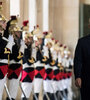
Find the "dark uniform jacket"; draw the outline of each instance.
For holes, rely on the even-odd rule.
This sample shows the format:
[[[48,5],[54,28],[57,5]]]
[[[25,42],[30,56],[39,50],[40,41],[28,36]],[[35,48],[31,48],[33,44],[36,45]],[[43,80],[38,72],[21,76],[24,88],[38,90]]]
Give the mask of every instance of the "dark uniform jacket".
[[[28,45],[24,52],[23,60],[23,64],[27,63],[28,65],[32,65],[31,61],[30,63],[29,60],[30,58],[31,60],[31,55],[32,49],[30,44],[29,47]]]
[[[10,55],[10,60],[14,60],[14,61],[18,62],[22,59],[20,58],[21,59],[18,58],[19,54],[19,48],[17,44],[15,43],[12,48],[12,53]]]
[[[10,62],[8,70],[8,76],[7,74],[8,79],[18,79],[19,76],[21,72],[22,68],[21,60],[23,56],[23,54],[19,51],[20,49],[20,47],[15,43],[12,48],[12,52],[10,54]]]
[[[2,38],[1,34],[0,36],[0,58],[1,60],[6,59],[7,61],[8,57],[8,54],[5,53],[5,49],[8,42]],[[6,63],[4,62],[2,63],[0,63],[0,66]],[[8,64],[8,63],[7,62],[7,64]]]

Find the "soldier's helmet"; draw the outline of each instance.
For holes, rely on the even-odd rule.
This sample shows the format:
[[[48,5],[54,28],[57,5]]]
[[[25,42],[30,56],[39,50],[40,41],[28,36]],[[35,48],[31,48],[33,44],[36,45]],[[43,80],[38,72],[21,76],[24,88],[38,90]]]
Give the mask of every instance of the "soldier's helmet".
[[[28,26],[29,22],[30,21],[26,20],[24,22],[23,20],[23,25],[22,30],[25,31],[29,31],[29,24]]]
[[[11,16],[10,26],[11,25],[17,25],[18,21],[18,20],[17,16]]]
[[[9,34],[13,34],[15,29],[13,29],[17,26],[18,20],[16,16],[11,16],[11,18],[9,22],[8,21],[9,25],[8,23],[8,28]]]
[[[0,2],[0,30],[2,31],[6,29],[6,26],[4,24],[6,23],[6,19],[4,15],[2,13],[2,2]]]
[[[40,31],[39,25],[37,25],[34,30],[33,33],[34,35],[41,34],[42,34],[41,29]]]
[[[13,27],[10,31],[13,35],[15,39],[17,38],[21,38],[22,32],[21,28],[17,25]]]
[[[16,26],[18,22],[18,20],[16,16],[11,16],[9,21],[7,23],[6,29],[4,33],[4,37],[8,38],[9,34],[12,34],[11,31],[12,30],[14,26]]]

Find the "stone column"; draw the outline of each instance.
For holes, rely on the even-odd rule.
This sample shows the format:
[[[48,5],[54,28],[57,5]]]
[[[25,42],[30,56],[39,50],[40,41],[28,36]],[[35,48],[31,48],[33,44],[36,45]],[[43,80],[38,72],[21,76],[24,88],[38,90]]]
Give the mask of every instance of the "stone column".
[[[43,3],[42,5],[43,1],[44,0],[36,0],[36,5],[37,9],[36,13],[37,11],[37,25],[39,25],[41,32],[43,28]]]
[[[3,2],[3,12],[2,10],[3,15],[7,18],[7,21],[10,17],[10,0],[0,0],[1,1]]]
[[[13,15],[17,15],[15,16],[20,15],[20,0],[10,0],[10,15],[12,16]]]
[[[43,0],[43,31],[48,31],[49,29],[49,0]]]
[[[22,26],[22,22],[25,20],[29,20],[29,0],[20,0],[20,14],[19,25]]]
[[[36,4],[36,0],[29,0],[29,27],[31,28],[29,28],[31,32],[34,28],[35,25],[36,27],[36,22],[37,18],[36,20],[37,16],[36,9],[37,9]]]

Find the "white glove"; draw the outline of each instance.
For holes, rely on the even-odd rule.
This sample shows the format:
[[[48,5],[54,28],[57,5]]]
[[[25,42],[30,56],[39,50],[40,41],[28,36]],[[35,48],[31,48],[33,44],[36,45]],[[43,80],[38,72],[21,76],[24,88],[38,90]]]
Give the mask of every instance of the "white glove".
[[[53,60],[55,60],[56,62],[57,58],[57,53],[58,52],[54,51],[52,53]]]
[[[62,58],[60,52],[58,54],[58,62],[61,63],[62,63]]]
[[[49,54],[48,47],[44,46],[43,49],[44,56],[48,57],[49,59]]]
[[[14,42],[14,40],[13,35],[9,35],[8,41],[9,40],[10,42]]]
[[[6,38],[4,37],[3,37],[2,38],[2,39],[8,42],[10,41]]]
[[[32,48],[32,56],[36,61],[36,52],[37,52],[36,48]]]
[[[20,44],[22,45],[25,45],[24,41],[22,39]]]
[[[9,41],[7,45],[5,46],[11,50],[9,51],[12,51],[12,47],[15,43],[14,44],[14,39],[12,35],[9,35],[8,41]]]
[[[21,43],[20,52],[24,53],[24,48],[25,50],[26,46],[23,40],[21,40]]]

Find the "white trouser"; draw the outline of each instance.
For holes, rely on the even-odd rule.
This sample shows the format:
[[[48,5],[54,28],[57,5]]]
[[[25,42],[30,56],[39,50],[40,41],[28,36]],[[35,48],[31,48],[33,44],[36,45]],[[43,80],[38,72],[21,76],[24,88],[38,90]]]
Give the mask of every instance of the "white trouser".
[[[53,80],[52,84],[54,92],[55,93],[59,90],[58,87],[58,81]]]
[[[66,88],[65,87],[63,80],[64,79],[60,80],[59,79],[58,86],[59,90],[62,91]]]
[[[67,81],[66,83],[67,80],[66,79],[62,79],[61,83],[62,81],[63,90],[66,89],[67,89],[67,83],[66,85]]]
[[[16,99],[18,91],[19,83],[21,75],[20,75],[18,79],[14,79],[8,80],[8,87],[11,98]]]
[[[21,97],[22,99],[24,96],[25,93],[26,98],[29,98],[32,91],[33,83],[33,82],[30,83],[26,82],[22,82],[21,85],[23,91]],[[23,93],[24,91],[24,95]]]
[[[41,78],[34,78],[34,93],[40,93],[41,88],[43,83],[43,79]]]
[[[2,100],[3,91],[4,89],[4,85],[6,82],[6,78],[7,74],[3,79],[0,79],[0,100]]]
[[[44,92],[54,93],[53,85],[52,84],[53,80],[44,80]]]

